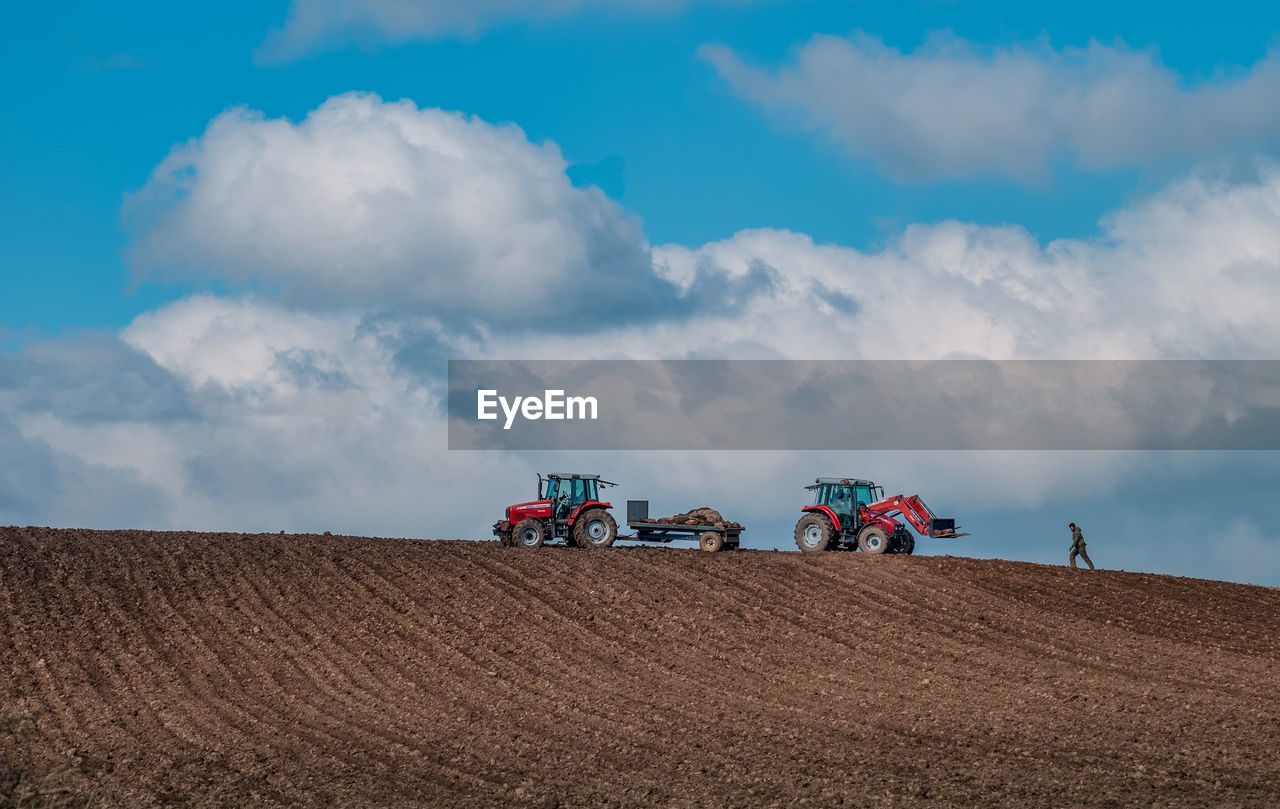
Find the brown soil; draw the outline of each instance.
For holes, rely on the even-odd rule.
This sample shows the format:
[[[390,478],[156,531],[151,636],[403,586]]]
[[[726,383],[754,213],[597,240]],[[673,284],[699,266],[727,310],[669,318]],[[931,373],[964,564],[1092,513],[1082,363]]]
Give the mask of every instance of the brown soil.
[[[67,758],[85,787],[97,786],[104,806],[960,806],[1280,806],[1280,590],[1197,580],[956,558],[750,552],[715,554],[673,549],[521,550],[490,542],[382,540],[327,536],[71,531],[0,528],[0,691],[13,695],[0,712],[23,712],[34,753],[52,767]]]

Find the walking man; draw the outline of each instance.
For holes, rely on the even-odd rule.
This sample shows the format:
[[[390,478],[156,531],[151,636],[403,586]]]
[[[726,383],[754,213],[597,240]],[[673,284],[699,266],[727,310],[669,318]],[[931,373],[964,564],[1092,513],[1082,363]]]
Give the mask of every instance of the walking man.
[[[1070,565],[1073,569],[1077,568],[1076,560],[1077,554],[1087,563],[1090,570],[1096,569],[1095,568],[1086,551],[1086,546],[1081,529],[1073,523],[1068,524],[1072,534],[1072,544],[1069,557]]]

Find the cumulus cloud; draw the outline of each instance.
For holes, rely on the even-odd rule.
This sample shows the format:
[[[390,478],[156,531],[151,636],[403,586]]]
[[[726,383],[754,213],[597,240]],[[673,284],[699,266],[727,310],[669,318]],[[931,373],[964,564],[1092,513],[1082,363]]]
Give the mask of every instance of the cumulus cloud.
[[[46,399],[13,409],[18,417],[0,425],[0,449],[19,463],[0,475],[0,521],[245,531],[310,530],[390,535],[485,537],[503,502],[530,496],[535,472],[553,467],[603,471],[626,484],[611,497],[652,498],[655,508],[686,509],[691,491],[753,525],[760,544],[785,543],[807,479],[818,471],[841,473],[853,464],[893,485],[908,485],[928,492],[935,507],[960,512],[960,503],[1036,505],[1053,484],[1101,494],[1132,466],[1095,454],[1055,458],[1052,475],[1031,474],[1044,460],[1030,453],[860,453],[855,460],[845,453],[554,453],[448,452],[439,378],[428,377],[396,361],[392,325],[382,322],[376,330],[347,314],[301,312],[261,299],[195,295],[139,317],[108,351],[145,354],[162,372],[152,379],[150,397],[176,387],[182,392],[187,418],[164,418],[122,405],[115,419],[81,410],[72,398]],[[984,470],[984,485],[972,486],[976,470]],[[137,384],[125,381],[120,388],[139,394]]]
[[[696,248],[670,244],[654,250],[650,269],[683,295],[711,276],[742,292],[737,310],[707,308],[678,320],[594,324],[591,339],[546,330],[527,333],[454,329],[430,313],[372,311],[366,304],[305,310],[261,295],[236,298],[198,295],[136,318],[110,356],[143,356],[167,375],[155,378],[155,392],[179,385],[190,417],[169,422],[141,413],[115,420],[84,416],[73,398],[44,397],[22,417],[24,434],[90,464],[126,466],[172,501],[179,524],[240,527],[229,522],[384,532],[483,534],[491,498],[474,488],[475,479],[524,493],[539,454],[447,453],[441,377],[448,357],[549,359],[714,357],[811,359],[1270,358],[1280,335],[1267,303],[1280,297],[1280,169],[1262,162],[1250,178],[1201,171],[1108,217],[1100,238],[1040,243],[1023,229],[952,223],[910,226],[880,251],[861,251],[780,230],[754,230]],[[859,453],[857,466],[951,502],[1034,508],[1063,489],[1102,495],[1151,463],[1128,455]],[[747,492],[779,489],[817,464],[827,471],[847,466],[848,456],[769,455],[753,465],[746,454],[630,453],[608,459],[608,466],[636,485],[629,495],[668,499],[683,508],[684,481],[710,473],[728,493],[723,502],[764,521],[770,516]],[[600,460],[586,453],[554,462],[598,467]]]
[[[481,499],[476,480],[525,479],[521,461],[484,454],[447,455],[439,395],[427,379],[401,368],[384,338],[384,330],[348,313],[309,314],[254,297],[228,298],[197,294],[138,317],[122,334],[76,345],[84,354],[80,373],[62,378],[68,348],[59,344],[26,346],[9,365],[8,384],[0,386],[0,411],[13,417],[0,420],[0,451],[15,462],[0,474],[0,520],[142,527],[238,530],[324,530],[402,535],[474,535],[488,513],[446,506]],[[101,356],[140,358],[151,373],[143,378],[90,369]],[[143,403],[163,401],[176,390],[181,417]],[[63,396],[41,395],[51,379],[62,379]],[[83,405],[91,393],[102,399],[97,410]]]
[[[1054,49],[1044,42],[990,49],[949,35],[936,34],[912,53],[902,52],[863,32],[846,38],[819,34],[797,49],[791,62],[775,69],[751,66],[727,46],[705,45],[699,53],[738,94],[782,118],[797,115],[802,126],[823,133],[854,157],[869,160],[894,177],[912,181],[997,175],[1032,181],[1045,178],[1056,160],[1066,157],[1087,168],[1099,169],[1179,158],[1201,158],[1237,147],[1274,143],[1280,135],[1280,56],[1273,51],[1247,70],[1226,71],[1193,83],[1157,61],[1154,53],[1093,42],[1082,48]]]
[[[665,245],[654,250],[657,269],[681,288],[714,271],[734,280],[765,271],[775,282],[747,300],[740,317],[699,316],[686,322],[637,325],[614,329],[608,340],[582,347],[589,357],[811,359],[1271,359],[1280,340],[1280,327],[1270,309],[1280,295],[1280,165],[1262,161],[1248,178],[1204,169],[1104,218],[1102,233],[1092,240],[1061,239],[1042,244],[1022,228],[982,226],[955,221],[909,226],[879,251],[863,251],[839,245],[816,243],[805,234],[772,229],[749,230],[699,247]],[[556,337],[535,335],[516,341],[495,336],[496,356],[559,356]]]
[[[127,420],[168,421],[190,417],[187,391],[150,356],[117,340],[114,334],[103,332],[87,332],[76,337],[34,342],[19,354],[0,353],[0,400],[10,413],[55,411],[77,420],[89,422]]]
[[[518,130],[366,96],[342,96],[297,124],[235,111],[219,118],[201,138],[178,147],[134,201],[134,259],[142,271],[199,274],[259,285],[257,292],[192,296],[140,316],[120,334],[32,344],[0,358],[0,449],[19,463],[0,473],[0,521],[245,530],[325,530],[417,536],[484,536],[502,504],[531,495],[533,472],[573,466],[615,475],[626,484],[613,498],[649,498],[658,510],[713,504],[752,526],[752,544],[785,547],[805,481],[817,474],[864,474],[925,495],[932,506],[966,520],[978,509],[1039,509],[1063,496],[1100,497],[1165,468],[1168,456],[1097,453],[519,453],[447,451],[442,376],[447,358],[795,358],[800,359],[1271,358],[1280,336],[1270,305],[1280,297],[1280,167],[1261,161],[1248,173],[1202,170],[1106,217],[1099,238],[1040,243],[1023,229],[948,222],[907,227],[880,250],[858,250],[778,229],[750,230],[710,244],[648,247],[636,221],[602,195],[571,188],[555,147],[530,144]],[[582,317],[570,334],[549,313],[661,305],[664,318]],[[1234,534],[1240,554],[1269,552],[1275,538],[1250,533],[1247,524]],[[1167,478],[1172,488],[1202,479],[1205,453]],[[609,250],[564,249],[569,245],[606,244]],[[979,535],[963,551],[985,552]]]
[[[165,527],[176,502],[149,477],[153,456],[146,440],[133,447],[112,446],[112,436],[145,424],[156,430],[195,422],[199,412],[192,404],[202,398],[146,353],[124,343],[113,333],[88,331],[72,337],[32,342],[15,352],[0,351],[0,473],[0,524],[16,523],[95,527]],[[57,447],[45,438],[53,425],[77,424],[81,440]]]
[[[354,42],[382,41],[395,43],[415,39],[457,35],[472,35],[493,25],[524,19],[540,20],[561,17],[588,10],[602,11],[665,12],[681,8],[694,0],[474,0],[455,2],[448,0],[293,0],[285,26],[271,35],[259,50],[258,57],[266,62],[292,59],[314,50]],[[724,2],[746,3],[753,0],[720,0]]]
[[[60,452],[37,435],[26,433],[6,414],[0,414],[0,498],[0,524],[49,525],[60,527],[164,527],[173,505],[162,491],[143,480],[135,467],[118,464],[97,464],[83,460],[83,446]]]
[[[649,252],[638,221],[596,188],[575,189],[566,174],[566,162],[554,143],[534,144],[515,125],[495,126],[473,117],[355,93],[333,97],[298,124],[237,108],[217,117],[201,136],[174,148],[141,190],[130,197],[125,214],[134,237],[129,259],[138,273],[173,278],[219,279],[268,287],[290,303],[405,310],[458,320],[475,320],[510,330],[541,329],[577,330],[612,319],[642,316],[669,305],[675,289],[652,273]]]

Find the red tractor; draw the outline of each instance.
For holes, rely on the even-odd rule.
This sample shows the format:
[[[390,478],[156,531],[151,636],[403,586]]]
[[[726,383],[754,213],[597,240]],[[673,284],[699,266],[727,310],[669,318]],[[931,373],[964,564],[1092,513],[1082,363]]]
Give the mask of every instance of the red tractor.
[[[538,475],[538,500],[508,506],[505,518],[493,525],[493,532],[503,546],[536,548],[551,540],[563,539],[570,546],[589,548],[611,547],[618,535],[617,523],[609,511],[611,504],[599,500],[599,487],[617,485],[601,479],[596,475],[559,473],[545,477]]]
[[[871,554],[897,553],[910,554],[914,551],[914,536],[894,517],[901,516],[921,535],[933,538],[951,538],[967,535],[957,532],[954,518],[938,518],[917,495],[884,497],[883,488],[870,481],[850,478],[818,478],[814,484],[805,488],[816,492],[814,504],[803,508],[804,513],[794,529],[795,542],[801,551],[856,550]]]

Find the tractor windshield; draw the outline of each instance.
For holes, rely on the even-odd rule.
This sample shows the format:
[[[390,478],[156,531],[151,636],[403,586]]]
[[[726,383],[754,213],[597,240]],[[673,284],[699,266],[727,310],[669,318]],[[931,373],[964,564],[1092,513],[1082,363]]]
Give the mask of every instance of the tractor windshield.
[[[854,497],[856,501],[865,505],[869,505],[882,499],[882,495],[877,492],[881,488],[877,486],[859,485],[854,487],[855,493]]]

